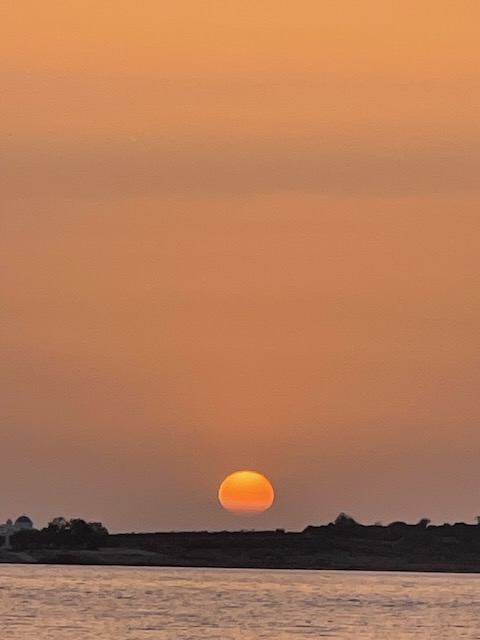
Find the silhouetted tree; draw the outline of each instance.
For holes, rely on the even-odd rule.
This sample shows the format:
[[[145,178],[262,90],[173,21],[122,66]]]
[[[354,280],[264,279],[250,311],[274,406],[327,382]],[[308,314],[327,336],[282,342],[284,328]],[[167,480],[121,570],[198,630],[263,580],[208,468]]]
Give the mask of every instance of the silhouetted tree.
[[[106,536],[110,535],[106,527],[100,522],[90,522],[88,523],[91,529],[96,535],[102,536]]]
[[[107,530],[101,523],[97,522],[90,523],[78,518],[67,520],[62,517],[55,517],[42,531],[30,530],[19,531],[11,537],[12,545],[15,549],[42,548],[53,548],[57,549],[70,548],[76,548],[95,549],[105,544],[109,535]]]
[[[63,529],[68,528],[68,522],[65,518],[60,516],[61,517],[57,517],[53,518],[51,522],[49,523],[47,528],[55,528],[60,530]]]
[[[358,524],[352,517],[348,515],[343,512],[341,512],[336,518],[334,522],[335,526],[343,527],[347,527],[358,526]]]
[[[43,546],[43,539],[42,532],[35,529],[17,531],[10,538],[10,543],[13,549],[18,550],[41,548]]]

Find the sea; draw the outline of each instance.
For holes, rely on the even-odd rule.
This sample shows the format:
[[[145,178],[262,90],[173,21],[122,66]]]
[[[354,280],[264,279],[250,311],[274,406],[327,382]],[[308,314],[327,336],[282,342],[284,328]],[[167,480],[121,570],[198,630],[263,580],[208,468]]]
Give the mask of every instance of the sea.
[[[310,571],[50,566],[36,565],[0,565],[0,628],[2,637],[12,640],[261,640],[297,640],[325,638],[343,640],[408,640],[480,639],[480,575]]]

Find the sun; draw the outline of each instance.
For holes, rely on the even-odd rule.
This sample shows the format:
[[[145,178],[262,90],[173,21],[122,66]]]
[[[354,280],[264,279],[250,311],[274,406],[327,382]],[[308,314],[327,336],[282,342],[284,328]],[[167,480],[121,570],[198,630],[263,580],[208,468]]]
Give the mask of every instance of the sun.
[[[219,501],[223,508],[237,515],[244,516],[251,516],[256,515],[265,511],[271,507],[275,498],[275,493],[271,482],[262,474],[258,472],[249,470],[241,470],[233,473],[226,477],[219,487],[218,494]]]

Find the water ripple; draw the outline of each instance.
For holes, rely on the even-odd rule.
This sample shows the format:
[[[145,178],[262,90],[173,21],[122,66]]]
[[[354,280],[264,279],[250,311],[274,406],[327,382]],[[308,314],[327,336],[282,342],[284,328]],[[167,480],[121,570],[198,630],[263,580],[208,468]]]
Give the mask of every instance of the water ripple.
[[[307,640],[313,638],[327,638],[341,640],[406,640],[414,638],[418,640],[471,640],[480,638],[480,576],[470,575],[238,570],[99,567],[65,567],[25,565],[2,565],[0,569],[0,618],[3,635],[11,640],[56,640],[67,637],[71,640],[222,640]]]

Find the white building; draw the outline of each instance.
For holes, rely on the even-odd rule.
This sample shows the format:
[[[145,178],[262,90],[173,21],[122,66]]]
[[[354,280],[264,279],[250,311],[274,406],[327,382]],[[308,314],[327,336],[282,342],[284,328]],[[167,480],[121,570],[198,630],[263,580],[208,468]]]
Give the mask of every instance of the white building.
[[[8,519],[5,524],[0,524],[0,537],[4,538],[5,540],[3,548],[10,548],[10,537],[15,533],[19,531],[25,530],[29,530],[33,529],[33,522],[28,516],[22,515],[13,523],[11,519]]]

